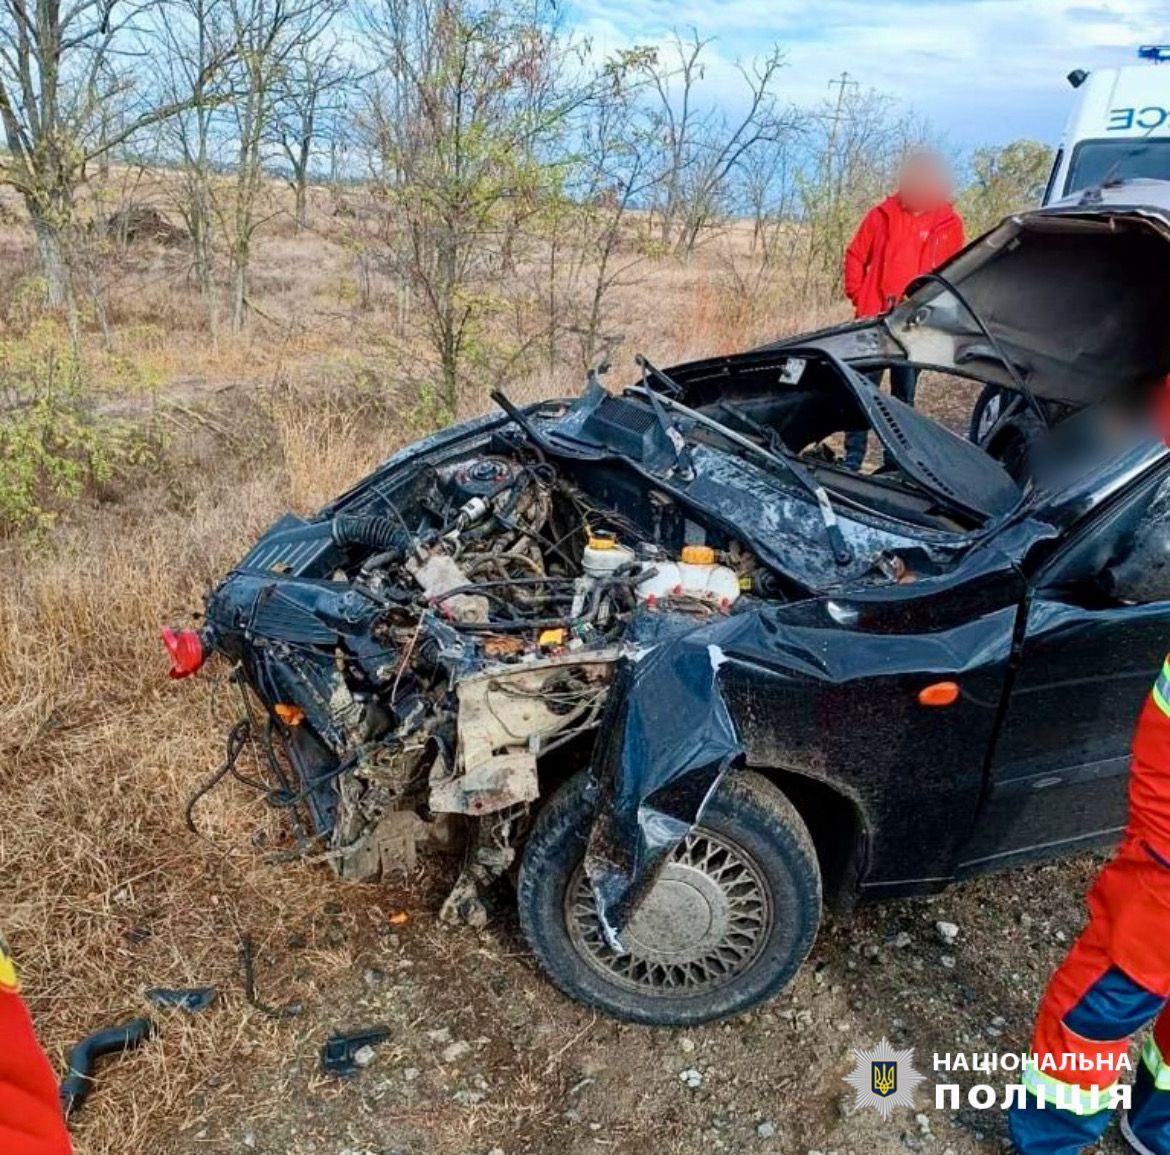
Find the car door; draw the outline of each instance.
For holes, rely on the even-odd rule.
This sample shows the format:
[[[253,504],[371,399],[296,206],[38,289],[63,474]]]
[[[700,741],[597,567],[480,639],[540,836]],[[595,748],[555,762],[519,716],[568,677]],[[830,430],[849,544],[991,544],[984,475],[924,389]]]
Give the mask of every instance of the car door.
[[[1133,732],[1140,709],[1170,647],[1170,565],[1163,580],[1156,564],[1137,590],[1118,588],[1117,574],[1141,567],[1142,550],[1157,533],[1170,545],[1170,483],[1163,465],[1076,532],[1033,580],[1025,612],[1025,625],[1005,713],[991,757],[986,790],[972,837],[960,857],[959,875],[1116,842],[1126,822],[1126,783]]]

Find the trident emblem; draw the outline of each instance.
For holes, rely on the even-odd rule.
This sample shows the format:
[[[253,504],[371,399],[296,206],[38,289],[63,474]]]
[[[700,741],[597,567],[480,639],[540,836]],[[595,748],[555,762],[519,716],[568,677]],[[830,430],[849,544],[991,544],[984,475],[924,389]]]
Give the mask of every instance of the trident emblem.
[[[882,1097],[887,1097],[897,1092],[897,1063],[890,1061],[872,1061],[871,1066],[871,1084],[873,1092]]]

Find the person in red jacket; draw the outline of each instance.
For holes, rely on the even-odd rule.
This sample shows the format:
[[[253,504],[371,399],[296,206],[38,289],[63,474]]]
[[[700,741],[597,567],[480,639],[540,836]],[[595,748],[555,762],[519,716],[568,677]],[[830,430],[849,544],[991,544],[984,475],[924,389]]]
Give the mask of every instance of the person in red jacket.
[[[1168,656],[1141,712],[1134,740],[1129,783],[1129,816],[1124,838],[1114,858],[1101,871],[1087,897],[1089,923],[1051,979],[1038,1012],[1028,1064],[1021,1079],[1028,1096],[1012,1110],[1008,1123],[1019,1155],[1077,1155],[1102,1135],[1116,1106],[1129,1106],[1121,1121],[1121,1132],[1132,1149],[1144,1155],[1170,1155],[1170,922],[1170,660]],[[1133,1087],[1123,1085],[1119,1077],[1129,1067],[1129,1039],[1152,1019],[1155,1025],[1142,1050]]]
[[[900,169],[897,191],[868,212],[845,252],[844,287],[858,318],[874,317],[893,308],[914,279],[938,266],[964,247],[964,224],[951,203],[951,182],[948,168],[938,155],[925,149],[910,153]],[[891,394],[913,405],[918,372],[908,364],[891,368]],[[845,466],[859,470],[865,454],[867,436],[864,431],[852,431],[845,436]]]
[[[72,1147],[60,1106],[57,1082],[49,1063],[37,1041],[29,1014],[20,997],[16,972],[4,941],[0,937],[0,1151],[5,1155],[70,1155]]]

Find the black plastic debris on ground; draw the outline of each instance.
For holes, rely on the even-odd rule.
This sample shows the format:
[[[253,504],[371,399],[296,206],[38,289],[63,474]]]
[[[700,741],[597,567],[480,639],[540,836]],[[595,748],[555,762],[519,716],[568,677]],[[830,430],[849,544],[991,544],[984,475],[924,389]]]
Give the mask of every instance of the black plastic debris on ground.
[[[218,991],[214,986],[194,988],[152,988],[144,991],[144,997],[159,1007],[180,1009],[192,1013],[206,1009],[217,999]]]
[[[342,1034],[336,1034],[328,1038],[322,1046],[320,1052],[322,1069],[325,1073],[340,1077],[349,1077],[355,1075],[361,1068],[355,1057],[363,1047],[372,1047],[388,1039],[391,1033],[389,1027],[379,1026]]]
[[[143,1017],[132,1020],[124,1025],[101,1030],[81,1041],[71,1050],[68,1061],[69,1069],[66,1077],[60,1084],[59,1093],[63,1113],[66,1119],[82,1106],[94,1084],[94,1069],[97,1058],[116,1053],[123,1053],[136,1049],[158,1033],[153,1020]]]

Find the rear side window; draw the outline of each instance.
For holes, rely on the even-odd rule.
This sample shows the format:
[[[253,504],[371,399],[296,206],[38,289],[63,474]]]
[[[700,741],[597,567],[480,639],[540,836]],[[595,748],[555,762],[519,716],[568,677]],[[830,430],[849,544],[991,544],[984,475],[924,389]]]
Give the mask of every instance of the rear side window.
[[[1065,196],[1111,181],[1146,178],[1151,179],[1170,180],[1170,137],[1106,140],[1087,140],[1079,142],[1074,149],[1064,192]]]

